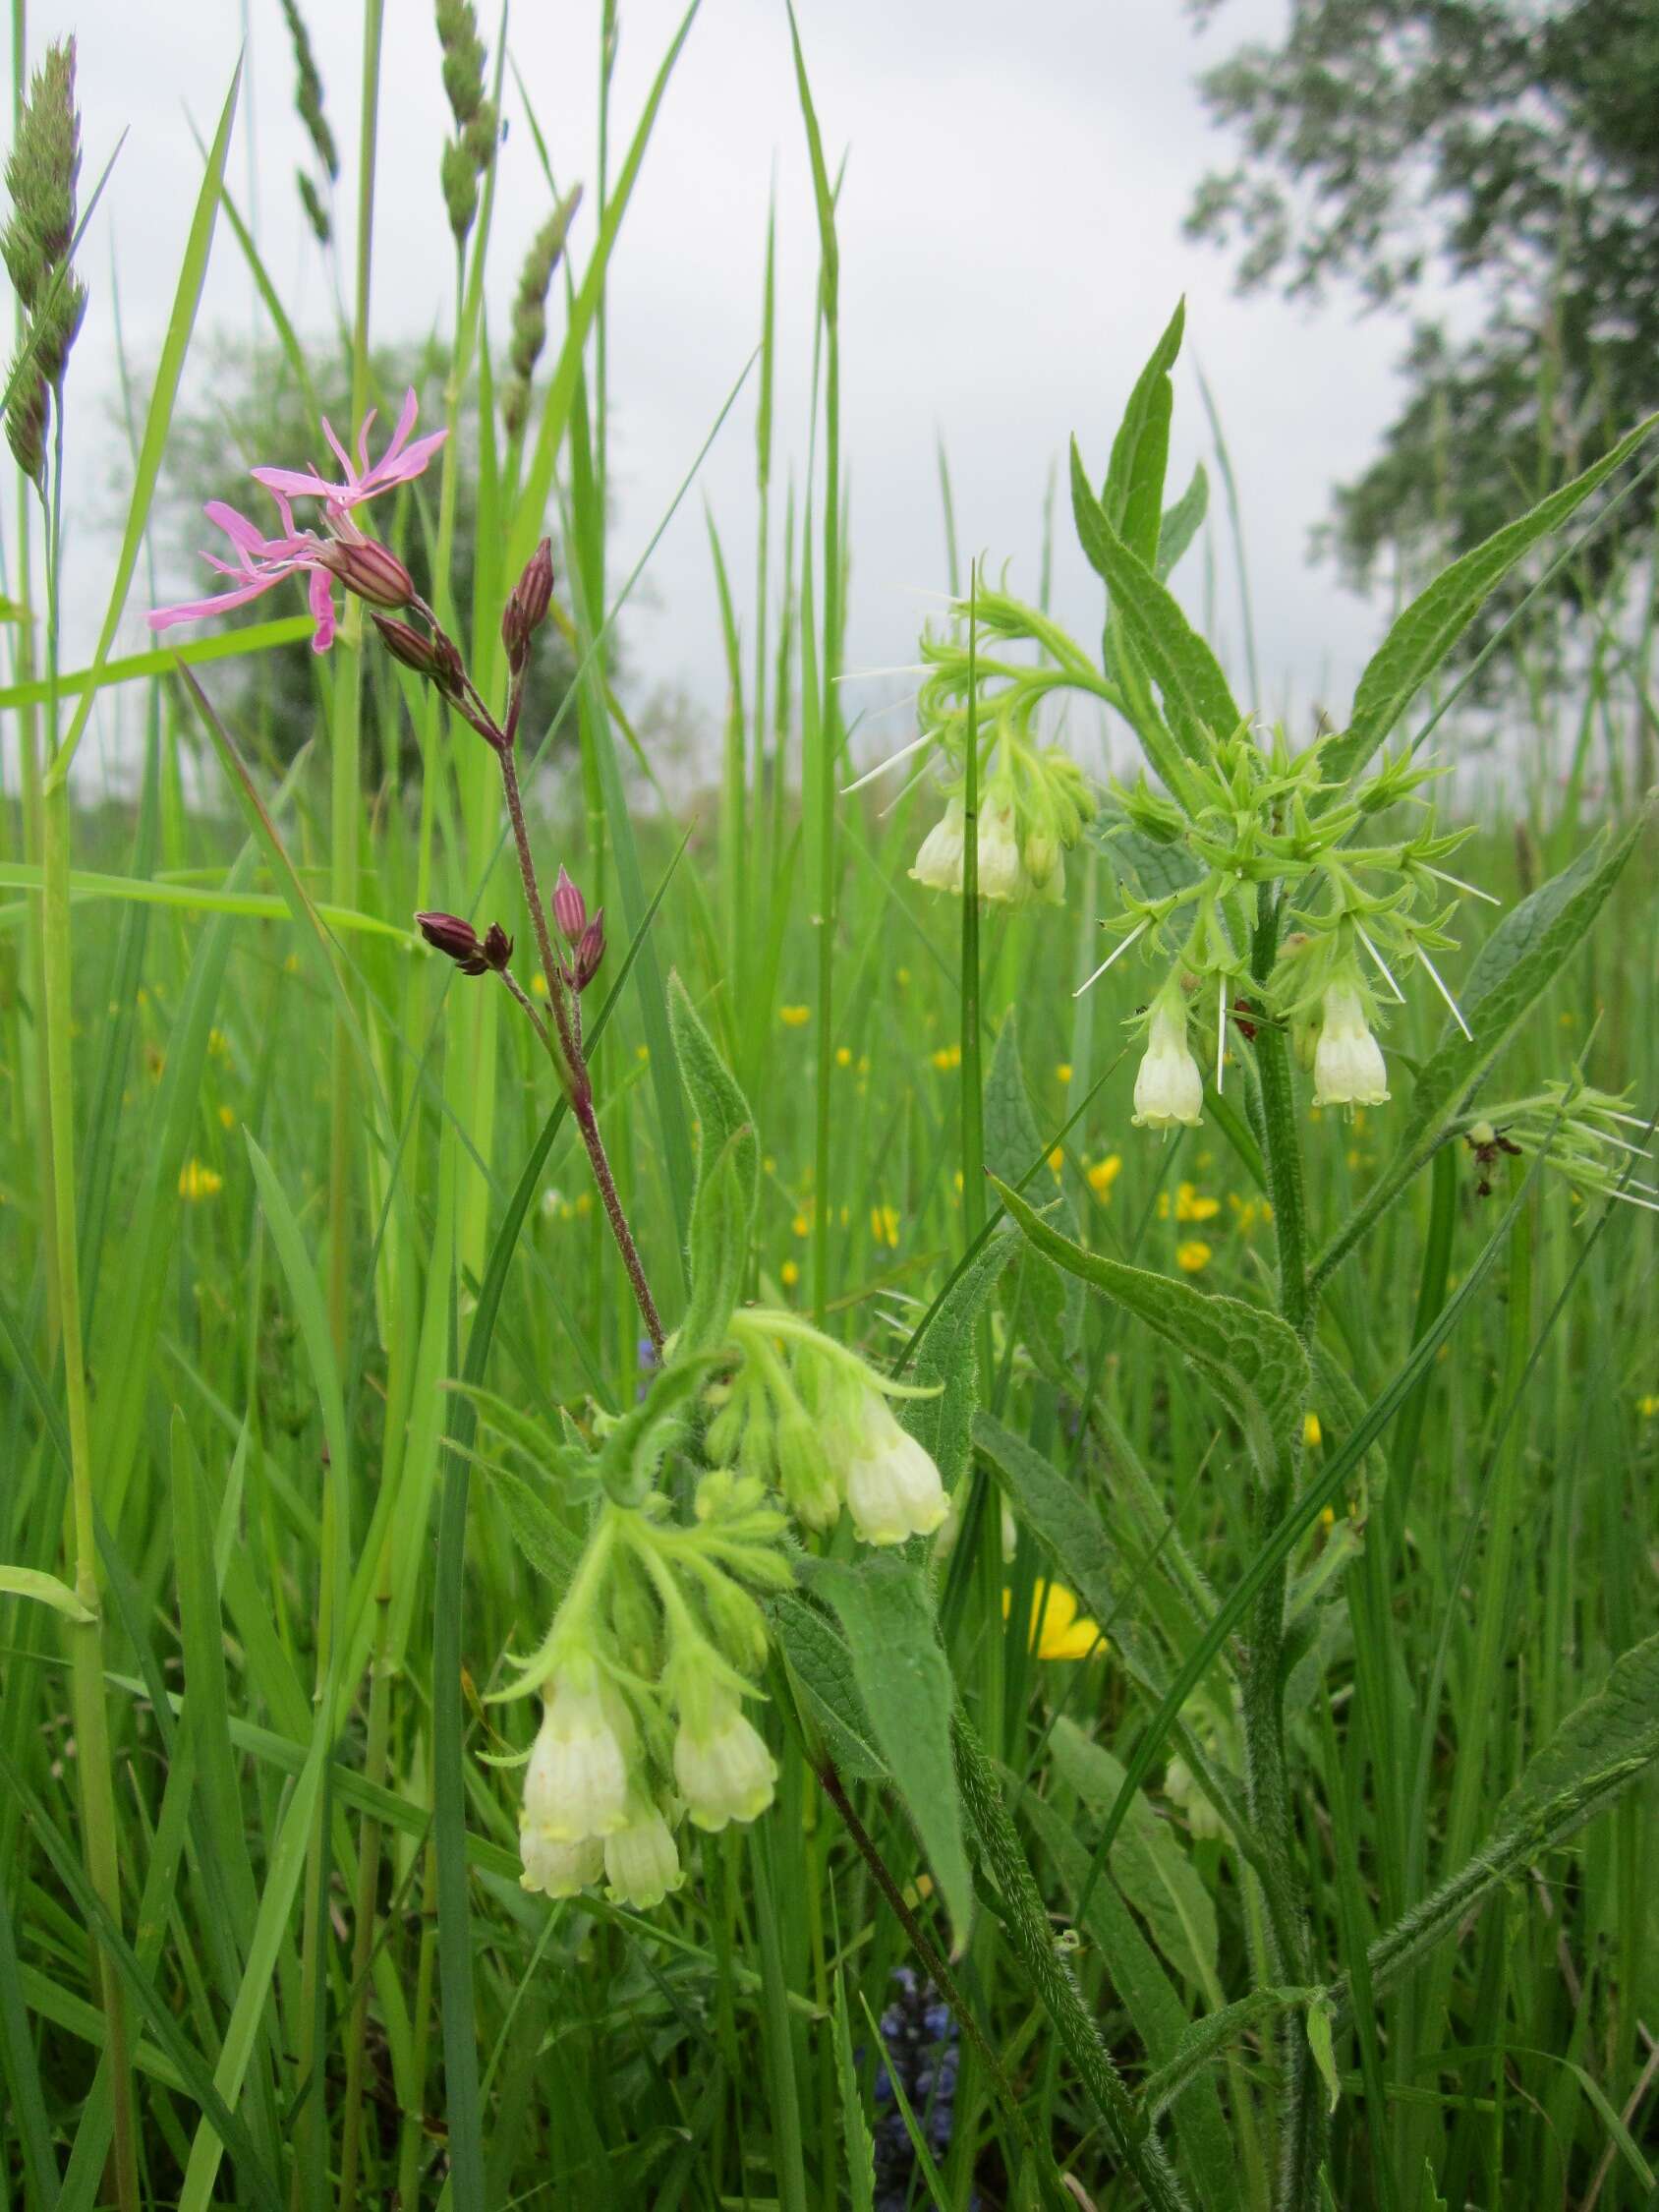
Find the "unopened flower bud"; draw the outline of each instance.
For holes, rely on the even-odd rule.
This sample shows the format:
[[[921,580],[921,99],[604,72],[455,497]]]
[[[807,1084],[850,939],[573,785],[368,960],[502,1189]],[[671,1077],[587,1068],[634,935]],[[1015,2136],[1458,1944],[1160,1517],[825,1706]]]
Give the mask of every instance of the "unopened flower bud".
[[[409,606],[414,596],[414,582],[401,560],[388,548],[374,540],[364,537],[334,540],[320,554],[322,563],[347,589],[375,608],[394,611]]]
[[[587,923],[587,911],[584,897],[561,863],[551,902],[554,918],[567,943],[576,945]]]
[[[477,976],[490,971],[503,972],[511,957],[513,942],[497,922],[490,925],[482,941],[471,923],[462,917],[439,911],[417,913],[416,922],[428,944],[453,960],[464,974]]]
[[[601,907],[587,923],[576,946],[573,964],[573,986],[578,993],[582,992],[594,978],[602,962],[605,945]]]
[[[446,697],[459,698],[463,687],[463,670],[458,650],[445,634],[424,632],[398,619],[377,612],[371,615],[384,645],[395,659],[425,679],[433,682]]]
[[[534,636],[544,620],[550,603],[553,575],[550,540],[543,538],[508,599],[502,617],[502,637],[510,671],[516,676],[523,669]]]

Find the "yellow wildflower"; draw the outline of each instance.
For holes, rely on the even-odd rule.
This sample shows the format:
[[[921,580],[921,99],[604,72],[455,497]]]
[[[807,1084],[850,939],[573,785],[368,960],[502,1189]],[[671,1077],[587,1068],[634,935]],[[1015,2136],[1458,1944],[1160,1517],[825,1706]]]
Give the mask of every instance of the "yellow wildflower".
[[[784,1025],[792,1028],[805,1025],[810,1018],[810,1008],[804,1004],[791,1004],[779,1006],[779,1018]]]
[[[1083,1660],[1105,1648],[1105,1640],[1096,1621],[1080,1614],[1077,1597],[1062,1585],[1038,1581],[1033,1591],[1028,1648],[1043,1661]],[[1002,1602],[1004,1620],[1010,1616],[1013,1592],[1004,1588]]]
[[[798,1238],[807,1238],[810,1234],[812,1225],[809,1216],[803,1212],[796,1212],[791,1225],[793,1234]]]
[[[1309,1448],[1318,1448],[1322,1442],[1322,1429],[1319,1418],[1316,1412],[1310,1410],[1304,1415],[1303,1427],[1303,1442]]]
[[[636,1046],[636,1057],[639,1063],[644,1064],[649,1063],[649,1047],[643,1043]]]
[[[783,1262],[780,1269],[780,1279],[785,1288],[792,1288],[798,1284],[800,1279],[800,1268],[792,1258]]]
[[[544,975],[540,972],[533,973],[531,988],[533,995],[543,998],[547,996],[547,985]]]
[[[1048,1163],[1053,1173],[1058,1177],[1061,1172],[1064,1156],[1062,1147],[1057,1144],[1048,1156]]]
[[[214,1195],[223,1188],[223,1179],[218,1173],[193,1158],[181,1170],[178,1187],[180,1196],[193,1203]]]
[[[1109,1200],[1113,1186],[1121,1168],[1121,1157],[1115,1153],[1106,1156],[1093,1164],[1087,1169],[1087,1180],[1096,1196],[1104,1202]]]
[[[843,1069],[851,1065],[852,1059],[852,1054],[849,1047],[843,1046],[837,1048],[835,1055],[836,1065]]]
[[[1642,1419],[1650,1420],[1659,1415],[1659,1394],[1649,1393],[1641,1396],[1637,1401],[1637,1412]]]
[[[1328,1533],[1334,1528],[1336,1519],[1335,1509],[1327,1504],[1321,1511],[1319,1518],[1321,1528]]]
[[[889,1205],[878,1205],[871,1208],[871,1222],[872,1232],[877,1242],[887,1244],[889,1248],[896,1249],[899,1242],[899,1216],[897,1210]]]
[[[1201,1223],[1214,1218],[1220,1212],[1220,1200],[1199,1193],[1192,1182],[1183,1182],[1178,1185],[1174,1207],[1176,1221],[1191,1223]]]
[[[228,1057],[229,1049],[228,1041],[222,1029],[215,1026],[210,1028],[207,1047],[209,1056],[222,1059]]]
[[[1209,1244],[1200,1239],[1185,1240],[1176,1247],[1174,1257],[1177,1265],[1183,1272],[1191,1274],[1202,1271],[1210,1262],[1214,1252]]]
[[[951,1045],[935,1050],[931,1056],[933,1066],[941,1072],[948,1072],[960,1067],[962,1057],[960,1044],[956,1043]]]
[[[236,1112],[229,1104],[221,1104],[218,1110],[218,1118],[222,1126],[227,1130],[235,1129],[236,1124]]]
[[[1072,1081],[1073,1070],[1070,1063],[1063,1062],[1058,1064],[1055,1072],[1058,1081],[1063,1085],[1067,1085]]]

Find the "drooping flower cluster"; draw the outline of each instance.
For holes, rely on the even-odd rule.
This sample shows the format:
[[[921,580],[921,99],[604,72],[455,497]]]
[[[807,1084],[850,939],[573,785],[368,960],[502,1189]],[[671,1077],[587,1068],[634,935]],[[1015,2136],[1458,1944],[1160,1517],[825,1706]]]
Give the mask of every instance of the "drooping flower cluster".
[[[978,760],[975,851],[979,896],[1001,903],[1063,903],[1065,852],[1074,846],[1095,807],[1086,777],[1065,751],[1039,738],[1035,722],[1044,698],[1065,687],[1097,688],[1086,661],[1054,625],[1004,593],[986,592],[952,606],[953,630],[944,638],[925,634],[920,648],[929,671],[918,697],[919,745],[935,754],[946,799],[945,812],[922,843],[910,875],[929,888],[961,895],[967,846],[965,769],[971,740]],[[1064,655],[1064,662],[1028,666],[987,656],[978,650],[980,640],[1033,641]]]
[[[342,470],[342,483],[324,481],[314,467],[306,471],[261,466],[250,472],[274,500],[280,523],[279,535],[267,536],[241,512],[218,500],[207,502],[203,512],[228,538],[234,559],[204,554],[210,568],[233,581],[227,590],[209,598],[152,610],[146,621],[157,633],[178,622],[211,616],[246,604],[292,577],[307,577],[309,606],[315,622],[313,650],[320,654],[331,646],[337,625],[331,587],[336,580],[374,609],[394,612],[415,603],[415,587],[406,567],[386,546],[367,535],[355,521],[355,510],[369,500],[421,475],[448,433],[442,429],[410,441],[418,411],[417,395],[411,387],[387,449],[371,464],[367,444],[376,411],[371,410],[360,429],[355,462],[324,417],[321,429]],[[296,526],[291,501],[304,497],[321,501],[323,531]]]
[[[1328,738],[1294,754],[1281,729],[1264,743],[1247,726],[1213,743],[1207,759],[1184,763],[1181,805],[1141,784],[1116,791],[1120,827],[1167,853],[1175,887],[1144,900],[1124,890],[1122,911],[1106,923],[1121,940],[1087,981],[1092,983],[1134,946],[1164,966],[1164,978],[1144,1018],[1148,1041],[1135,1086],[1136,1124],[1161,1129],[1200,1121],[1204,1077],[1188,1037],[1195,1019],[1214,1040],[1215,1082],[1224,1085],[1230,1019],[1249,1039],[1264,1019],[1288,1030],[1301,1063],[1314,1077],[1314,1104],[1345,1107],[1379,1105],[1389,1098],[1388,1069],[1376,1033],[1379,987],[1403,1004],[1396,970],[1423,969],[1462,1024],[1431,955],[1455,942],[1444,930],[1454,907],[1439,905],[1439,885],[1485,898],[1439,865],[1469,832],[1438,837],[1431,816],[1414,835],[1390,845],[1353,843],[1367,818],[1413,796],[1426,774],[1402,761],[1386,763],[1348,795],[1334,796],[1321,768]],[[1279,958],[1266,979],[1250,976],[1246,960],[1262,886],[1275,887],[1282,898]]]
[[[731,1371],[709,1393],[715,1407],[704,1443],[710,1457],[779,1487],[792,1513],[808,1529],[832,1527],[844,1502],[861,1542],[889,1546],[939,1530],[950,1509],[938,1468],[926,1449],[895,1420],[889,1400],[928,1396],[930,1392],[882,1378],[867,1363],[791,1312],[750,1308],[734,1314],[730,1326]]]
[[[506,1696],[542,1693],[543,1718],[527,1767],[520,1824],[524,1888],[555,1897],[570,1896],[603,1879],[610,1900],[644,1909],[659,1904],[684,1880],[674,1831],[681,1817],[711,1833],[757,1817],[772,1801],[776,1765],[742,1707],[767,1650],[764,1620],[750,1587],[782,1588],[792,1571],[780,1548],[784,1518],[757,1482],[715,1471],[699,1484],[695,1523],[675,1524],[661,1492],[649,1492],[638,1507],[604,1503],[545,1642]]]

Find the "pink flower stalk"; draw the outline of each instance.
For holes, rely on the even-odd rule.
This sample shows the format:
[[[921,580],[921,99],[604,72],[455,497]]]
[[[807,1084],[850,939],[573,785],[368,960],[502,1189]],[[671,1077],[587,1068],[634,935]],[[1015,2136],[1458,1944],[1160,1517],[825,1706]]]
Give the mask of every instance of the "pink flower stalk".
[[[324,499],[326,517],[331,521],[344,517],[353,507],[421,474],[448,433],[444,429],[408,442],[419,411],[416,391],[410,387],[389,446],[372,466],[368,456],[368,437],[377,411],[372,409],[360,429],[355,466],[326,418],[321,419],[324,435],[345,475],[343,485],[328,484],[314,467],[308,472],[257,467],[251,474],[276,496],[316,496]]]
[[[246,516],[221,501],[208,502],[203,512],[230,540],[239,558],[230,563],[210,554],[203,555],[216,572],[240,579],[232,589],[209,598],[151,611],[146,618],[151,629],[158,632],[177,622],[210,616],[246,604],[292,576],[309,573],[308,599],[316,626],[313,641],[314,652],[326,652],[333,639],[336,623],[329,571],[324,561],[328,543],[308,531],[296,531],[286,499],[275,496],[285,530],[279,538],[265,538]]]

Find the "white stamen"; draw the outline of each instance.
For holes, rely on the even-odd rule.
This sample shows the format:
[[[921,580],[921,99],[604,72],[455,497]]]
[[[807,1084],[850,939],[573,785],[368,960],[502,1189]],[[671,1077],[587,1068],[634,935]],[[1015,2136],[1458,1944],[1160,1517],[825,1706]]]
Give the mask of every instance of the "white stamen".
[[[1372,940],[1361,924],[1354,920],[1355,930],[1390,988],[1396,1001],[1401,1004],[1405,1004],[1404,996]]]
[[[1430,875],[1495,906],[1502,904],[1502,900],[1445,871],[1432,867],[1425,863],[1419,863]]]
[[[1426,968],[1466,1039],[1472,1042],[1472,1034],[1455,1000],[1426,953],[1420,945],[1416,948],[1418,959]]]
[[[840,795],[851,795],[920,749],[932,743],[934,739],[933,731],[925,731],[843,787]]]
[[[836,683],[848,683],[877,677],[914,673],[923,674],[930,672],[929,664],[912,664],[892,667],[843,671],[831,679]]]
[[[1219,984],[1216,1082],[1218,1096],[1223,1091],[1226,1041],[1227,986],[1225,975]]]
[[[1599,1109],[1608,1114],[1610,1118],[1630,1126],[1639,1128],[1651,1134],[1653,1129],[1653,1118],[1631,1115],[1613,1108]]]
[[[1120,943],[1101,965],[1071,994],[1076,998],[1093,985],[1138,938],[1150,925],[1150,918],[1146,918]]]

